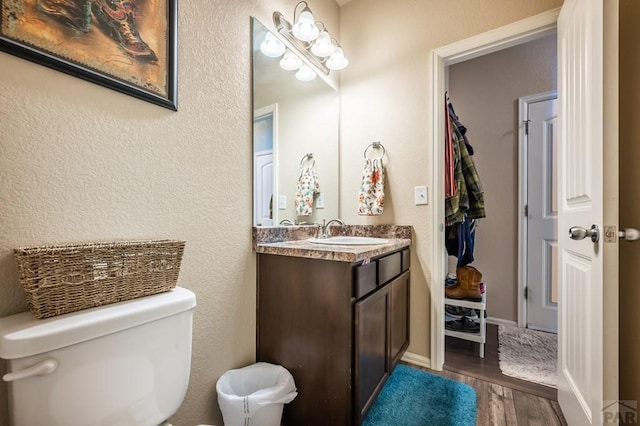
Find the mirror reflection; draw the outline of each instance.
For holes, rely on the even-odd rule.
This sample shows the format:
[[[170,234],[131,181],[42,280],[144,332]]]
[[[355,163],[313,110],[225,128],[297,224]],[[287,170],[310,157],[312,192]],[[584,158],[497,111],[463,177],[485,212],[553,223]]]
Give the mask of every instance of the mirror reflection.
[[[322,222],[338,216],[338,113],[339,101],[337,91],[311,69],[275,35],[256,19],[252,17],[253,93],[254,121],[253,126],[253,206],[253,225],[269,226],[273,225]]]

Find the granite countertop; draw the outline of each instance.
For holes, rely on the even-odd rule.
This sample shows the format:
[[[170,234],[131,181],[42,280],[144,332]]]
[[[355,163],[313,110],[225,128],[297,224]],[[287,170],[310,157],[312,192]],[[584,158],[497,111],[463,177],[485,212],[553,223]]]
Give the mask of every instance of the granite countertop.
[[[411,245],[411,226],[383,225],[346,225],[342,227],[336,226],[331,228],[333,236],[361,236],[376,237],[388,239],[389,243],[369,245],[333,245],[312,243],[307,240],[316,236],[317,226],[271,227],[254,227],[253,237],[254,241],[254,250],[259,253],[349,262],[357,262],[369,258],[385,254]]]

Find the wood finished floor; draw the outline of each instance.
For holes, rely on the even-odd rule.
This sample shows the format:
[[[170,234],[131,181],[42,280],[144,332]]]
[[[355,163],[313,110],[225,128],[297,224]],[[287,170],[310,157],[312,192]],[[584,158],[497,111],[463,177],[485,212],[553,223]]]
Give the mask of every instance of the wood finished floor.
[[[449,371],[445,370],[438,372],[431,372],[447,378],[468,384],[475,389],[477,397],[477,426],[553,426],[558,425],[567,426],[557,401],[548,399],[483,380]]]
[[[446,338],[445,362],[444,371],[428,371],[470,385],[476,390],[478,407],[477,416],[477,425],[522,426],[542,426],[567,425],[557,401],[557,393],[555,389],[509,377],[502,374],[499,368],[497,326],[489,324],[487,328],[487,340],[484,359],[478,356],[478,347],[476,343],[450,337]]]
[[[447,336],[445,340],[445,360],[444,369],[450,371],[480,379],[506,387],[552,400],[557,400],[557,389],[503,375],[499,367],[498,354],[498,326],[493,324],[487,324],[487,340],[485,346],[485,358],[479,358],[479,345],[476,343]]]

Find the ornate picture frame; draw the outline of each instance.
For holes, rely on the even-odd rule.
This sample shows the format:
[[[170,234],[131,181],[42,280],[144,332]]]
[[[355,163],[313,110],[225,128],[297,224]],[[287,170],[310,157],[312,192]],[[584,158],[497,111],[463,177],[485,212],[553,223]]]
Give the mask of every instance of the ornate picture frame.
[[[170,109],[177,110],[177,0],[0,0],[0,50],[28,60]]]

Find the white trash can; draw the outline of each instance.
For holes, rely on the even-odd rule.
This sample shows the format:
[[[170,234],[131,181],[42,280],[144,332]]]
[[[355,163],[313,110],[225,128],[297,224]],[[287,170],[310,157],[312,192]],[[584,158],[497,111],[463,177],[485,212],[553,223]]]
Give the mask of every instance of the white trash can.
[[[292,401],[297,395],[295,383],[291,374],[283,366],[260,362],[249,366],[225,372],[218,380],[216,386],[218,401],[223,417],[225,426],[280,426],[283,408],[284,404]]]

